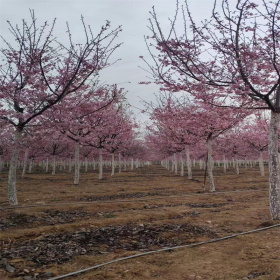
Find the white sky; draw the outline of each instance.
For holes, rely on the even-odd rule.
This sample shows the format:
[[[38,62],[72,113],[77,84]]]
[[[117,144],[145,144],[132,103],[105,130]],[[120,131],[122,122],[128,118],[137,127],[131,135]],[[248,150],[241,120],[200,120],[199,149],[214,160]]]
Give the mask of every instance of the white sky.
[[[82,34],[82,28],[79,16],[83,15],[85,19],[85,23],[90,25],[98,30],[104,24],[106,20],[110,20],[112,28],[121,25],[123,30],[117,40],[124,43],[113,55],[113,59],[121,59],[117,64],[101,72],[101,82],[105,82],[109,84],[118,83],[128,91],[127,97],[130,104],[139,108],[143,108],[139,98],[149,101],[154,99],[153,93],[159,93],[157,85],[143,85],[137,84],[141,81],[147,80],[146,73],[138,66],[145,67],[145,65],[139,57],[143,55],[148,61],[149,57],[143,37],[146,35],[151,35],[147,27],[148,23],[149,13],[154,5],[162,25],[168,27],[168,17],[172,18],[175,12],[176,4],[176,0],[0,0],[0,34],[6,39],[8,35],[8,25],[6,21],[8,20],[13,24],[20,23],[22,18],[29,19],[29,9],[34,9],[37,18],[39,22],[50,21],[57,17],[57,22],[55,30],[57,35],[66,37],[66,26],[65,22],[68,21],[74,37],[78,34]],[[210,14],[214,0],[189,0],[194,17],[199,20],[205,18]],[[139,110],[133,109],[140,121],[146,120],[147,116],[141,114]]]

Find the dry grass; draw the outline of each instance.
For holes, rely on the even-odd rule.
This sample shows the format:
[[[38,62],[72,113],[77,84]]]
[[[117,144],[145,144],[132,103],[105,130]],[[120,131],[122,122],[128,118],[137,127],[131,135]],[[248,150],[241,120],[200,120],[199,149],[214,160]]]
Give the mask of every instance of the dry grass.
[[[233,169],[224,174],[222,169],[215,167],[215,176],[217,193],[211,194],[202,192],[203,170],[194,169],[194,180],[189,180],[185,177],[177,176],[159,166],[154,165],[117,174],[113,177],[107,172],[104,180],[98,180],[96,172],[82,173],[80,185],[74,186],[72,180],[73,174],[61,173],[56,175],[44,174],[37,171],[18,181],[18,195],[21,206],[31,206],[35,207],[9,209],[6,200],[6,187],[7,173],[2,173],[0,179],[0,202],[2,223],[1,244],[5,252],[19,247],[25,242],[43,242],[47,236],[68,236],[67,242],[71,242],[73,233],[81,234],[102,228],[114,230],[124,226],[124,231],[133,226],[141,233],[141,226],[147,231],[152,230],[153,234],[148,238],[159,238],[165,242],[172,242],[176,244],[186,244],[237,233],[278,223],[270,219],[268,195],[268,182],[266,177],[261,177],[257,167],[241,169],[241,174],[236,175]],[[258,279],[280,279],[280,235],[279,228],[240,237],[217,243],[155,254],[110,265],[70,279],[111,279],[133,279],[137,280],[158,279],[186,280],[193,279]],[[42,273],[49,271],[56,275],[60,275],[125,256],[143,252],[138,249],[125,249],[124,243],[139,245],[140,241],[134,240],[129,234],[120,237],[121,246],[110,246],[101,242],[93,247],[100,253],[77,254],[64,261],[58,257],[55,261],[43,264],[36,263],[28,254],[17,257],[13,255],[6,256],[8,262],[17,269],[14,273],[9,273],[4,268],[0,269],[0,279],[24,279],[23,269],[28,269],[27,275],[34,276],[35,272],[43,280]],[[175,229],[183,225],[190,225],[202,230],[202,234]],[[162,247],[151,241],[151,246],[145,245],[145,251]],[[243,192],[230,192],[235,190],[243,190]]]

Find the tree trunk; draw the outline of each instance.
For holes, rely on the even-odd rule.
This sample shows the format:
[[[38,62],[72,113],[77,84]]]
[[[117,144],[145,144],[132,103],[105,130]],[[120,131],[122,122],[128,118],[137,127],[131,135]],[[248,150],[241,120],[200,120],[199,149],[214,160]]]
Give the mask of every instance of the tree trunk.
[[[32,172],[33,162],[33,157],[31,157],[29,161],[29,168],[28,173],[30,174]]]
[[[192,179],[192,165],[190,157],[190,152],[188,146],[186,149],[186,159],[187,165],[188,175],[188,179]]]
[[[239,163],[238,159],[236,159],[235,162],[236,174],[239,175],[240,174]]]
[[[203,162],[200,158],[199,163],[199,168],[200,170],[203,169]]]
[[[246,170],[248,167],[248,161],[245,157],[244,164]]]
[[[0,173],[1,173],[4,165],[1,154],[0,156]]]
[[[207,147],[208,157],[207,166],[209,179],[210,187],[210,192],[215,192],[215,188],[213,172],[213,166],[212,149],[212,138],[210,135],[207,140]]]
[[[280,117],[280,113],[275,112],[271,111],[270,129],[269,150],[269,182],[270,204],[270,210],[272,219],[280,219],[280,170],[278,152],[278,130]]]
[[[70,156],[69,160],[69,164],[68,173],[70,174],[72,171],[72,160]]]
[[[102,179],[103,177],[103,156],[102,151],[100,148],[99,155],[99,179]]]
[[[112,159],[111,166],[112,170],[111,175],[112,177],[115,173],[115,155],[116,154],[112,153]]]
[[[49,165],[49,161],[47,157],[45,165],[45,172],[48,173]]]
[[[88,159],[89,158],[85,157],[85,172],[88,172]]]
[[[8,193],[9,203],[12,205],[17,205],[18,203],[16,185],[16,176],[17,164],[19,152],[19,147],[20,141],[22,134],[22,129],[20,128],[16,128],[15,132],[15,136],[14,149],[10,160],[10,164],[8,178]]]
[[[79,158],[79,154],[80,146],[78,142],[76,142],[75,145],[75,160],[74,158],[75,164],[75,168],[74,181],[74,185],[78,185],[79,183],[80,167]]]
[[[134,166],[134,161],[132,156],[131,161],[131,172],[133,170]]]
[[[182,156],[180,157],[181,169],[180,176],[184,176],[184,162]]]
[[[223,156],[223,167],[224,173],[226,173],[227,167],[227,162],[225,156]]]
[[[263,155],[263,151],[260,151],[259,164],[259,165],[261,176],[265,176],[264,168]]]
[[[24,178],[26,173],[27,165],[28,156],[29,152],[29,149],[26,149],[25,151],[24,158],[23,169],[22,174],[22,178]]]
[[[119,158],[118,159],[119,169],[119,173],[121,173],[121,156],[120,152],[118,156]]]
[[[176,154],[174,154],[174,155],[174,172],[177,176],[178,172],[177,158]]]
[[[53,155],[52,168],[52,175],[55,175],[56,171],[56,159],[55,155]]]

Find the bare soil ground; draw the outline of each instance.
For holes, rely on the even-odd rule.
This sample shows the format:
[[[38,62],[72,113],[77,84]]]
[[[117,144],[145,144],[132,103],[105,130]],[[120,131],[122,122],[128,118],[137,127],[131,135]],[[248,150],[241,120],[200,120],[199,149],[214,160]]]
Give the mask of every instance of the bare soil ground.
[[[19,207],[11,208],[6,201],[7,169],[0,176],[0,239],[1,245],[0,280],[13,279],[47,279],[123,257],[157,249],[209,240],[237,233],[269,226],[280,222],[271,220],[269,211],[268,188],[267,176],[261,178],[258,168],[241,168],[241,174],[236,175],[234,169],[229,169],[225,174],[221,168],[215,167],[216,194],[202,191],[203,171],[195,168],[193,181],[175,174],[158,165],[152,165],[129,171],[125,171],[112,177],[108,169],[103,180],[98,180],[96,172],[81,173],[80,186],[73,186],[73,175],[62,171],[58,175],[45,174],[36,170],[23,179],[19,178],[18,185]],[[229,279],[267,279],[280,280],[280,227],[272,229],[202,246],[166,251],[116,263],[67,279],[111,279],[131,279],[136,280],[159,279],[185,280],[204,279]]]

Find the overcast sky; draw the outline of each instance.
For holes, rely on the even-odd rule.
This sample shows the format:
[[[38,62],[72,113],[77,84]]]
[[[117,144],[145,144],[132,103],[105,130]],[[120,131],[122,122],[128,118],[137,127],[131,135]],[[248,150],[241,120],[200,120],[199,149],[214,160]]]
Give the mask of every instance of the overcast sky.
[[[168,17],[173,17],[176,9],[176,0],[0,0],[0,34],[6,38],[8,33],[8,25],[6,21],[9,20],[12,24],[19,23],[19,25],[22,18],[29,19],[29,9],[34,9],[37,18],[39,22],[50,21],[57,17],[56,31],[56,35],[67,38],[65,31],[66,27],[65,21],[69,22],[73,35],[76,36],[75,32],[82,35],[80,18],[82,14],[85,19],[85,23],[95,27],[97,31],[104,24],[106,20],[110,20],[112,28],[121,25],[123,30],[117,40],[124,43],[114,54],[112,59],[122,59],[111,67],[101,73],[101,81],[109,84],[118,83],[128,91],[127,97],[130,104],[139,108],[144,108],[140,100],[141,98],[147,101],[153,100],[153,94],[159,92],[157,85],[140,85],[139,82],[147,80],[146,73],[139,67],[146,67],[139,56],[143,56],[148,60],[149,58],[143,37],[146,35],[151,35],[148,29],[149,12],[154,5],[162,25],[168,27]],[[211,11],[213,0],[189,0],[193,15],[199,20],[205,18]],[[136,113],[139,120],[147,120],[146,116],[140,114],[140,111],[134,108],[134,112]]]

